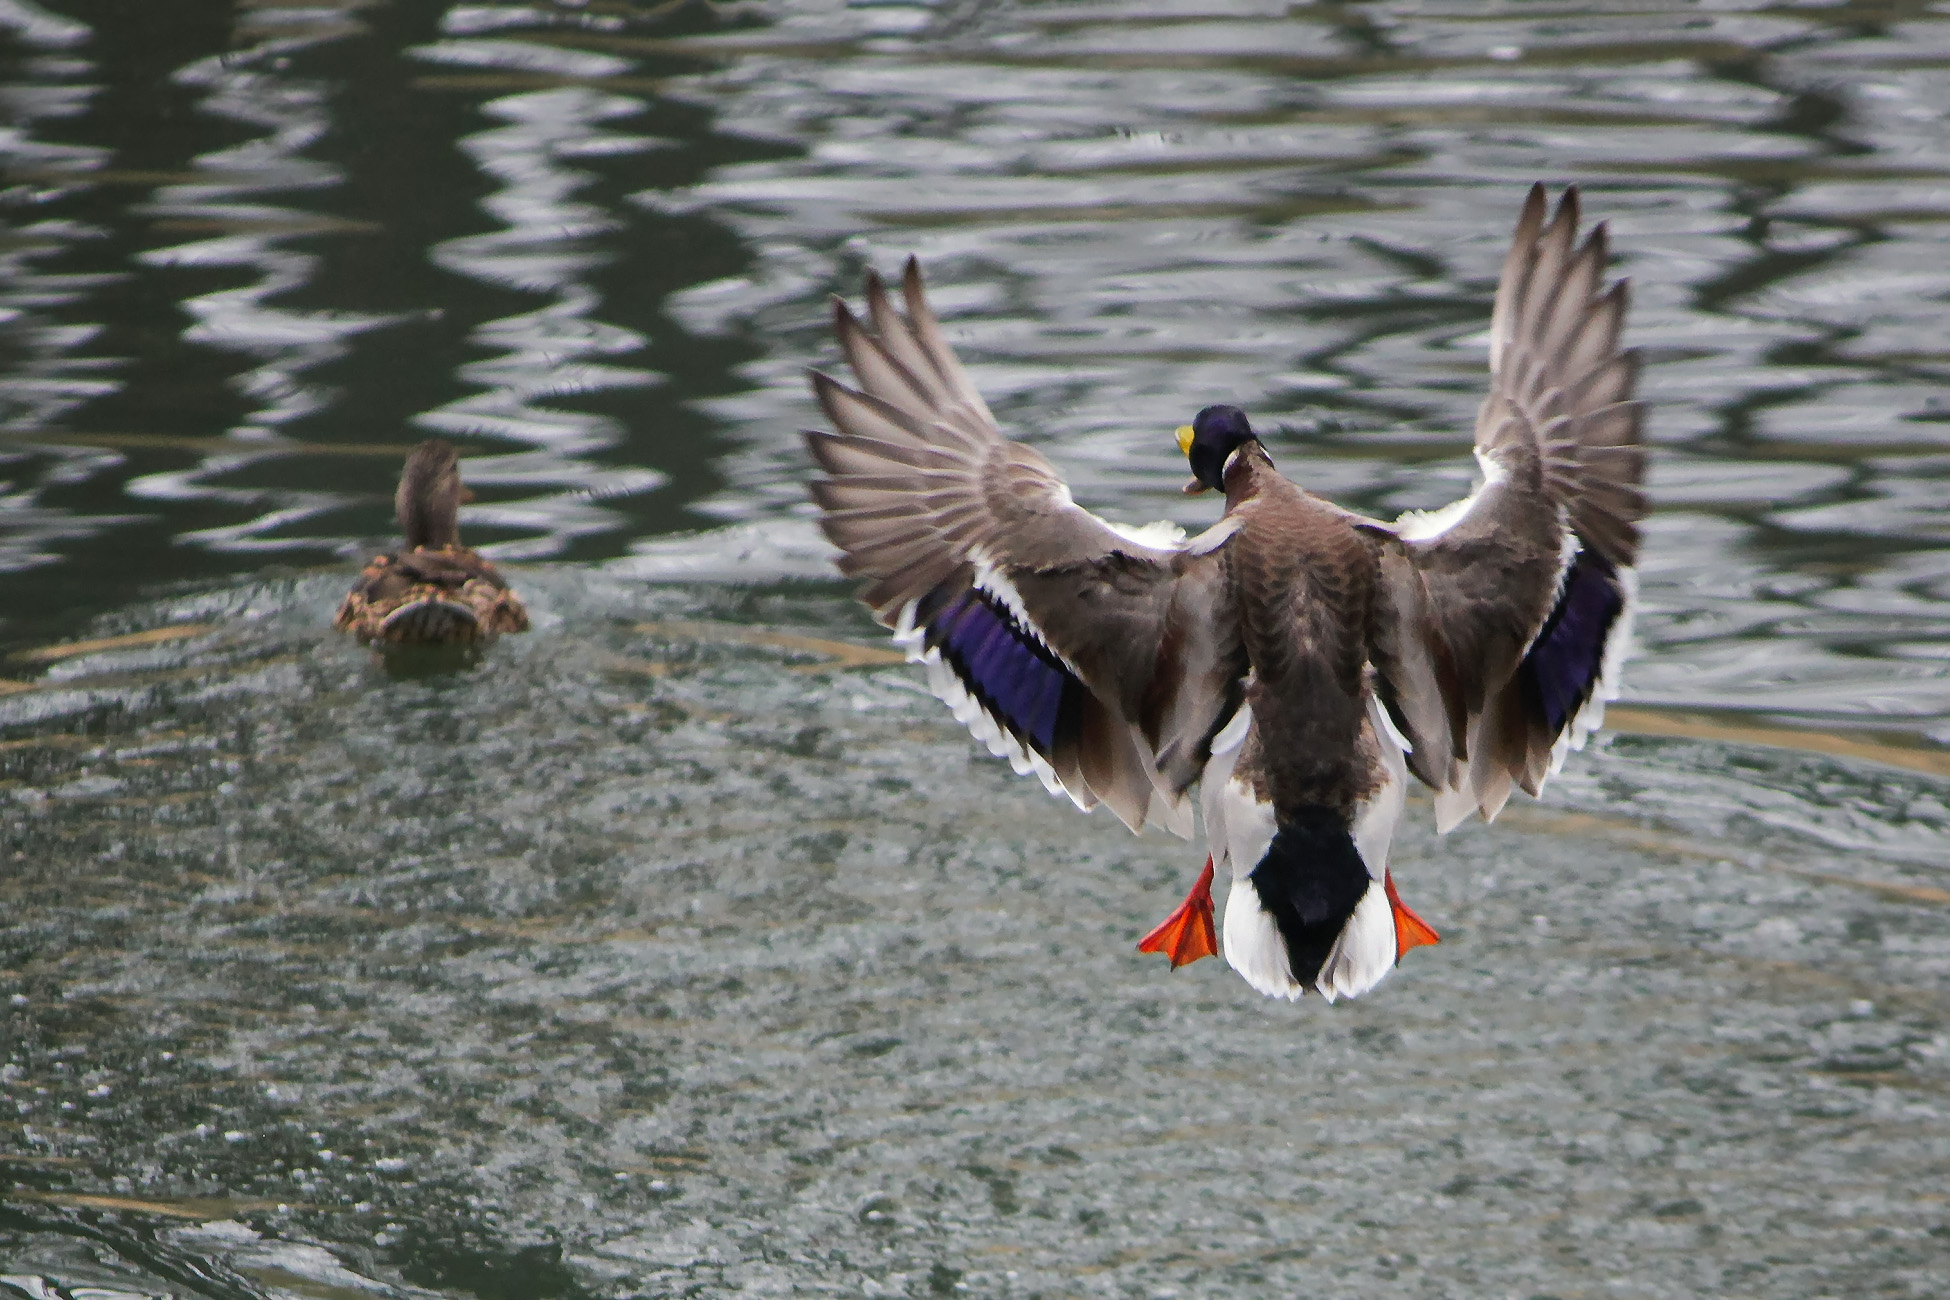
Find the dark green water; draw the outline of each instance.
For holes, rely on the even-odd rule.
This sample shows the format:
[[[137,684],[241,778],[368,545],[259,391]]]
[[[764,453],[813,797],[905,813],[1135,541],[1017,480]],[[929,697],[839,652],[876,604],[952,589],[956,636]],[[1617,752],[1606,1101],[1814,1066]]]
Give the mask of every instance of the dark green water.
[[[0,678],[0,1298],[37,1300],[788,1295],[1610,1297],[1943,1295],[1950,1287],[1950,881],[1944,746],[1950,731],[1950,447],[1944,413],[1950,19],[1916,4],[762,4],[106,3],[0,2]],[[803,367],[831,363],[824,298],[916,251],[997,415],[1061,464],[1082,500],[1121,519],[1196,522],[1169,431],[1207,401],[1246,405],[1292,476],[1355,507],[1389,514],[1461,494],[1494,271],[1524,187],[1578,180],[1632,278],[1657,446],[1640,637],[1625,704],[1889,743],[1921,770],[1708,740],[1624,736],[1574,762],[1543,802],[1438,841],[1417,809],[1396,874],[1444,938],[1355,1005],[1267,1005],[1213,962],[1172,974],[1130,951],[1200,865],[1188,846],[1081,816],[985,759],[905,669],[831,657],[874,632],[829,572],[802,505]],[[399,456],[433,432],[460,441],[479,500],[463,519],[533,601],[537,626],[462,673],[390,675],[326,626],[359,558],[385,541]],[[75,655],[33,655],[49,642],[165,629],[181,635]]]

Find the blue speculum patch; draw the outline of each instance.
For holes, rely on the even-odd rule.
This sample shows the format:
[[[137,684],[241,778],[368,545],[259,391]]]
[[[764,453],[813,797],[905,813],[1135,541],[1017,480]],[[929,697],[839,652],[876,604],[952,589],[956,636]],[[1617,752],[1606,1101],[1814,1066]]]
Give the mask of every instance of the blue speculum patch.
[[[936,648],[982,705],[1012,732],[1027,741],[1046,757],[1054,747],[1066,691],[1075,679],[1029,632],[1021,628],[1008,610],[979,589],[971,588],[926,620],[926,643]]]
[[[1600,674],[1607,640],[1625,603],[1612,564],[1588,548],[1575,557],[1554,610],[1526,656],[1522,669],[1543,708],[1548,729],[1556,735],[1588,700]]]

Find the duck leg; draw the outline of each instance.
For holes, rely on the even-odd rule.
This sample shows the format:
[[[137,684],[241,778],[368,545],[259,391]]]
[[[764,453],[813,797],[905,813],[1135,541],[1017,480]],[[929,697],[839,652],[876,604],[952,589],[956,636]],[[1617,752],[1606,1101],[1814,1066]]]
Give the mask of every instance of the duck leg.
[[[1204,869],[1187,897],[1169,917],[1140,940],[1137,946],[1140,952],[1160,952],[1169,956],[1173,970],[1207,956],[1217,955],[1218,949],[1210,887],[1214,874],[1213,860],[1209,855]]]
[[[1439,934],[1403,903],[1394,885],[1391,872],[1384,872],[1385,891],[1394,917],[1397,943],[1397,963],[1410,950],[1416,947],[1440,943]]]

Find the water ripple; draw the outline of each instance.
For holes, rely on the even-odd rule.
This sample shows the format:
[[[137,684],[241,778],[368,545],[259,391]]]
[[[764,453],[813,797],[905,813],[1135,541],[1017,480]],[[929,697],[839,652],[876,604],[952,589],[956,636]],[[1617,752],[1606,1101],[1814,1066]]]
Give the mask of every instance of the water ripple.
[[[1207,400],[1239,401],[1276,429],[1283,468],[1361,508],[1388,512],[1440,503],[1467,486],[1468,462],[1390,455],[1388,429],[1449,438],[1460,453],[1481,389],[1484,314],[1514,195],[1536,177],[1585,181],[1635,289],[1632,337],[1649,350],[1657,506],[1652,533],[1638,698],[1808,716],[1900,718],[1931,731],[1950,717],[1942,660],[1925,652],[1949,631],[1903,591],[1864,591],[1890,554],[1942,545],[1947,466],[1938,454],[1944,285],[1928,253],[1943,184],[1930,131],[1946,105],[1926,73],[1887,68],[1840,100],[1826,72],[1837,58],[1887,53],[1825,12],[1554,12],[1550,20],[1472,5],[1300,16],[1280,23],[1221,4],[1185,3],[1150,16],[1068,5],[916,30],[900,42],[827,12],[814,47],[753,46],[696,88],[729,123],[805,145],[799,158],[722,168],[697,187],[638,196],[648,206],[724,213],[762,253],[754,272],[681,295],[679,316],[699,328],[777,339],[772,357],[747,367],[755,387],[708,408],[740,426],[803,420],[804,400],[788,357],[829,354],[816,298],[914,250],[927,262],[949,328],[1005,422],[1055,455],[1083,498],[1125,517],[1167,513],[1197,523],[1157,484],[1172,474],[1166,429]],[[750,519],[792,509],[797,450],[756,437],[730,458],[722,515]],[[1792,548],[1800,535],[1860,557],[1838,566]],[[1895,602],[1901,621],[1864,624]]]
[[[1950,19],[1919,5],[1525,6],[1444,0],[1411,8],[1175,0],[1147,4],[622,6],[467,3],[414,15],[352,4],[252,7],[166,54],[186,130],[145,154],[118,127],[129,32],[79,28],[48,3],[0,9],[26,51],[0,80],[0,153],[9,168],[0,244],[0,423],[9,433],[5,563],[45,566],[106,529],[190,543],[203,555],[360,551],[387,533],[388,456],[423,431],[460,439],[483,495],[465,522],[504,557],[619,557],[635,573],[719,571],[737,551],[750,578],[817,572],[795,428],[812,419],[802,368],[833,361],[823,298],[919,252],[952,335],[1011,430],[1051,451],[1085,500],[1123,520],[1204,517],[1180,497],[1169,429],[1212,399],[1246,404],[1297,479],[1381,514],[1438,504],[1466,488],[1490,294],[1516,195],[1534,179],[1583,182],[1634,285],[1633,340],[1647,349],[1655,505],[1637,699],[1950,732],[1950,638],[1938,613],[1950,475],[1942,238],[1950,172],[1941,144]],[[670,540],[672,530],[714,521],[743,531]]]
[[[189,298],[182,305],[194,322],[182,333],[186,342],[241,355],[256,363],[228,381],[251,408],[227,435],[244,443],[269,439],[294,422],[321,412],[330,401],[330,391],[307,376],[348,354],[348,339],[396,320],[371,313],[296,308],[279,301],[314,281],[322,259],[289,247],[292,241],[335,226],[330,219],[305,209],[264,201],[271,196],[330,188],[343,180],[339,169],[304,156],[330,129],[330,85],[278,73],[271,62],[314,43],[345,39],[361,30],[335,9],[284,15],[284,22],[259,21],[260,42],[251,48],[195,61],[175,73],[177,83],[202,92],[201,110],[266,133],[195,159],[196,180],[160,187],[141,211],[159,218],[160,229],[208,231],[207,237],[142,253],[143,265],[178,271],[226,270],[252,277],[242,284]],[[220,551],[273,551],[307,547],[306,539],[274,535],[334,508],[345,499],[337,493],[225,487],[215,481],[275,453],[241,449],[209,455],[195,469],[134,477],[125,489],[139,501],[230,505],[258,512],[243,522],[188,531],[182,540]]]

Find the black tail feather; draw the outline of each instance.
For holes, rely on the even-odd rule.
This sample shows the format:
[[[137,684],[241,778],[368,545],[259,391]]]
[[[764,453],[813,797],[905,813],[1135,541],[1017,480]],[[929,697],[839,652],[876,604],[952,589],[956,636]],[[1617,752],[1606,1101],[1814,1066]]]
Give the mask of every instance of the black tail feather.
[[[1346,818],[1335,809],[1308,804],[1282,814],[1272,843],[1249,877],[1264,910],[1272,916],[1286,946],[1293,978],[1304,987],[1314,987],[1334,944],[1372,882],[1369,872],[1355,845]]]

